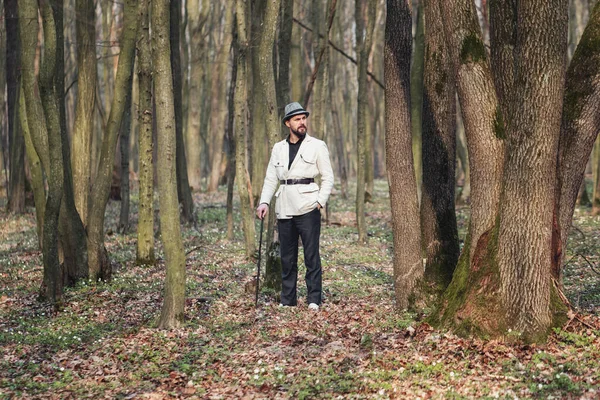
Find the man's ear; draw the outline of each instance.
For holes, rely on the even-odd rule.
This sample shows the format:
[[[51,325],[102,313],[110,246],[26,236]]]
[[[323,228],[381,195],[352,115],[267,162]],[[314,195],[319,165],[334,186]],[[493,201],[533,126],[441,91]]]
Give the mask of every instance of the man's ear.
[[[287,126],[289,129],[290,125],[289,119],[285,121],[286,128]]]

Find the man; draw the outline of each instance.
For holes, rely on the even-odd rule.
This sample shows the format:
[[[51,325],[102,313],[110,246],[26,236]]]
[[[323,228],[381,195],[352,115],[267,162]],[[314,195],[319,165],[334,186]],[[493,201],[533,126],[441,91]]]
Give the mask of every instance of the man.
[[[322,274],[319,250],[319,243],[321,220],[320,209],[325,206],[332,189],[334,180],[328,149],[325,143],[307,134],[307,118],[309,114],[299,103],[295,102],[286,105],[283,123],[290,129],[288,138],[275,144],[268,166],[259,205],[256,211],[258,218],[263,219],[267,212],[273,195],[277,198],[275,209],[278,225],[282,266],[282,283],[281,306],[297,306],[298,238],[302,239],[306,269],[307,301],[311,310],[318,310],[322,300]],[[322,176],[321,189],[313,179],[318,175]]]

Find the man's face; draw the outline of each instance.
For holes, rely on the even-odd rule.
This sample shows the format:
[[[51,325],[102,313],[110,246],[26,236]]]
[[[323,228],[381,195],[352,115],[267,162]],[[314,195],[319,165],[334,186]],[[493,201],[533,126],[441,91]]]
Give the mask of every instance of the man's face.
[[[297,136],[301,137],[305,135],[307,131],[307,116],[304,114],[300,114],[290,118],[286,122],[286,126]]]

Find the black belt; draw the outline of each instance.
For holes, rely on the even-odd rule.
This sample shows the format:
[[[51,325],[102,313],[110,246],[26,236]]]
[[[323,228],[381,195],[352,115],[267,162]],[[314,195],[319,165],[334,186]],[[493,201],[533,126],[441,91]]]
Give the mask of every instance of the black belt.
[[[302,178],[300,179],[295,179],[279,180],[280,184],[290,185],[303,184],[309,184],[314,182],[314,178]]]

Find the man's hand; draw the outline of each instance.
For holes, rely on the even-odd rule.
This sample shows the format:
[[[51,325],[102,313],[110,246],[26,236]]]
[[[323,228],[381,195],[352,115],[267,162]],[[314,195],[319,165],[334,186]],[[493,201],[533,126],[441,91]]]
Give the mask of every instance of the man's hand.
[[[266,215],[268,211],[269,207],[268,204],[264,203],[262,203],[257,207],[256,212],[257,217],[262,220]]]

